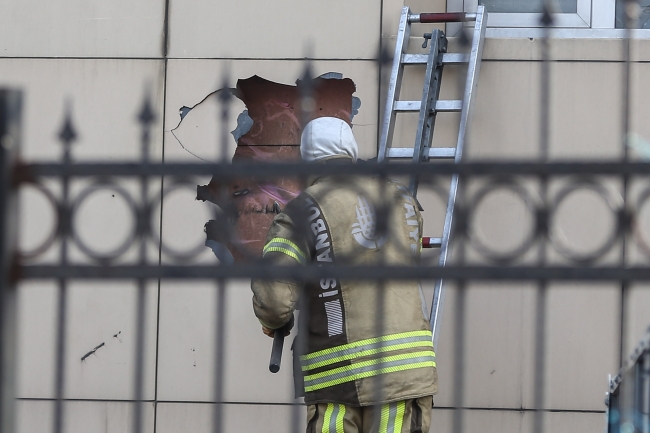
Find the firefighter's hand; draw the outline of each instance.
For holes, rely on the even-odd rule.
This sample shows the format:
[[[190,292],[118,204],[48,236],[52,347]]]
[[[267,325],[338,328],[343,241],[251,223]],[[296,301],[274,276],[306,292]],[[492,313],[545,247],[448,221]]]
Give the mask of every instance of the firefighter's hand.
[[[275,330],[267,328],[263,326],[262,325],[262,329],[263,333],[269,337],[273,338],[275,334]]]
[[[263,326],[262,325],[262,329],[263,333],[269,337],[273,338],[275,334],[275,330],[267,328]],[[289,335],[290,335],[290,331],[286,331],[285,329],[285,337]]]
[[[288,322],[281,328],[280,329],[284,330],[284,335],[285,337],[289,335],[290,335],[290,330],[293,328],[294,324],[294,318],[293,313],[289,322]],[[262,330],[264,334],[272,338],[274,337],[275,333],[276,330],[268,328],[262,325]]]

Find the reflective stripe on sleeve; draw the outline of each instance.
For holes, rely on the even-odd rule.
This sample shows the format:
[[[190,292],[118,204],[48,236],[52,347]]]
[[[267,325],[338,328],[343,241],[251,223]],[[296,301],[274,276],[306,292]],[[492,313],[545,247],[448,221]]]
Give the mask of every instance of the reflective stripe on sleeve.
[[[395,334],[369,339],[334,347],[305,355],[300,358],[303,371],[306,371],[334,364],[342,361],[351,360],[375,354],[398,350],[413,348],[431,348],[433,351],[432,335],[431,331],[423,330]]]
[[[304,265],[307,261],[307,257],[305,253],[292,242],[290,240],[283,238],[274,238],[266,244],[263,249],[263,256],[270,252],[279,252],[284,254],[295,259],[299,263]]]
[[[431,367],[436,367],[435,353],[431,350],[397,355],[376,359],[364,361],[314,374],[304,377],[305,392],[310,392],[330,387],[359,379],[390,373],[420,368]]]

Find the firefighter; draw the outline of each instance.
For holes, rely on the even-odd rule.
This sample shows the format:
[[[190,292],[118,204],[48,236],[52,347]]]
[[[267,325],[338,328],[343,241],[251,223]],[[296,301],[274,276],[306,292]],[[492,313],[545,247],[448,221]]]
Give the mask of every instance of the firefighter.
[[[430,327],[419,281],[377,281],[324,278],[301,284],[295,281],[254,279],[252,283],[254,311],[265,334],[270,336],[293,319],[293,313],[300,301],[307,334],[304,353],[294,355],[296,385],[307,403],[307,433],[383,433],[428,432],[431,418],[432,396],[437,390],[437,374]],[[263,251],[264,259],[278,265],[332,264],[409,266],[418,262],[421,247],[422,219],[416,201],[402,184],[373,177],[328,176],[311,179],[309,187],[276,216],[270,228]],[[358,147],[348,123],[337,118],[323,117],[307,123],[301,138],[301,156],[306,163],[351,164],[357,161]],[[378,230],[378,207],[387,213],[387,230]],[[379,290],[383,291],[383,316],[380,324],[377,310]]]

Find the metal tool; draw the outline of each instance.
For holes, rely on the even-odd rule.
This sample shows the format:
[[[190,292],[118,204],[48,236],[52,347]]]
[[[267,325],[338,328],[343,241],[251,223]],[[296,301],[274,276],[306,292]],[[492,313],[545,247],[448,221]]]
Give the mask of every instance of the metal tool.
[[[283,349],[284,341],[285,337],[290,334],[289,333],[293,326],[294,322],[293,316],[290,321],[281,328],[275,330],[273,340],[273,344],[270,359],[269,365],[269,369],[271,373],[275,373],[279,372],[281,365],[281,361]]]
[[[271,373],[275,373],[279,372],[280,368],[285,335],[284,334],[284,329],[282,328],[275,331],[274,336],[273,343],[269,365],[269,369]]]
[[[452,160],[458,164],[462,158],[468,124],[470,120],[478,81],[486,30],[487,16],[484,6],[478,6],[477,13],[430,13],[412,14],[409,7],[403,7],[396,43],[379,146],[378,162],[386,161],[390,159],[411,159],[413,163],[422,163],[434,159]],[[429,45],[429,54],[407,54],[412,23],[442,23],[474,21],[474,25],[470,53],[447,53],[447,39],[444,33],[437,29],[425,34],[423,48]],[[443,232],[440,238],[423,238],[423,248],[440,247],[439,266],[445,266],[449,252],[449,244],[459,179],[455,174],[451,180]],[[438,112],[460,112],[460,124],[456,147],[431,148],[436,117]],[[467,76],[462,100],[439,100],[443,66],[467,63]],[[422,99],[418,101],[410,101],[398,100],[405,65],[426,65],[426,69]],[[416,137],[413,148],[395,148],[391,145],[397,113],[419,112]],[[438,279],[435,284],[430,320],[435,347],[438,339],[443,296],[443,279]],[[418,189],[418,176],[412,175],[409,182],[409,189],[415,197]]]

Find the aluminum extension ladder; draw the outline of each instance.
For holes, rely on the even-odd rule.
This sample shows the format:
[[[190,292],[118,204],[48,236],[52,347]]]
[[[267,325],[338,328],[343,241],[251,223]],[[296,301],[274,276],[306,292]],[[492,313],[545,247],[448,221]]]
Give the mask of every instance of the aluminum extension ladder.
[[[484,7],[479,5],[476,13],[432,13],[412,14],[408,7],[403,7],[396,43],[378,154],[378,162],[390,159],[410,159],[415,163],[422,163],[434,159],[453,160],[457,163],[461,161],[468,124],[472,110],[478,79],[487,23],[487,13]],[[409,43],[411,23],[435,23],[475,21],[470,53],[447,53],[447,39],[442,31],[436,29],[424,35],[426,45],[429,38],[429,54],[405,54]],[[439,266],[445,266],[448,258],[450,237],[459,179],[455,174],[451,180],[443,230],[441,238],[423,238],[423,247],[428,248],[440,247]],[[431,148],[436,116],[437,112],[460,112],[460,125],[456,146],[447,148]],[[443,66],[453,64],[467,64],[467,76],[462,100],[439,100]],[[419,117],[414,148],[397,148],[391,147],[396,115],[403,112],[419,112]],[[405,65],[426,65],[424,87],[421,101],[406,101],[398,100]],[[430,319],[434,345],[437,348],[443,299],[443,279],[438,279],[435,284]],[[418,178],[412,175],[409,182],[409,190],[416,197],[418,186]]]

